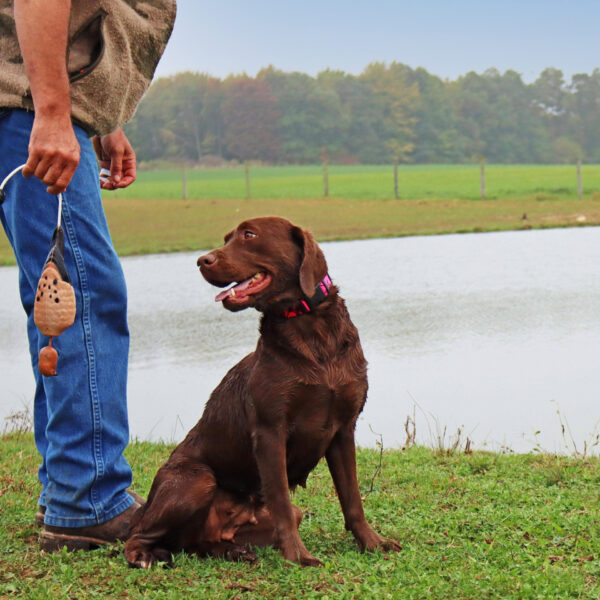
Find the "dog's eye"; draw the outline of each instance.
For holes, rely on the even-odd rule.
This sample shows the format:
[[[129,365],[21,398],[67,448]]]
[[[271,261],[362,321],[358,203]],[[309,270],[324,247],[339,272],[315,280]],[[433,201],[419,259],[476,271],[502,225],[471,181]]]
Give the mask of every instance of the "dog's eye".
[[[248,230],[247,229],[244,233],[245,240],[246,239],[248,239],[256,237],[256,234]]]

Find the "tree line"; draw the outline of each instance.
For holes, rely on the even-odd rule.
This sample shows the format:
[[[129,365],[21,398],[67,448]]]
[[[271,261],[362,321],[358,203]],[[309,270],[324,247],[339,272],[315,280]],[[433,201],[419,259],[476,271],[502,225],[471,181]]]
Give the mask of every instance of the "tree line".
[[[326,69],[315,77],[297,72],[287,73],[269,66],[253,77],[238,75],[221,79],[189,71],[154,81],[126,131],[141,161],[168,160],[189,163],[216,163],[221,160],[257,160],[275,164],[330,162],[346,164],[406,162],[421,163],[466,163],[483,156],[491,163],[562,163],[578,161],[600,163],[600,68],[589,74],[576,74],[567,83],[561,70],[547,67],[534,82],[526,84],[518,72],[489,69],[481,74],[470,72],[454,81],[443,80],[421,68],[414,69],[397,61],[390,64],[377,62],[368,65],[359,76]]]

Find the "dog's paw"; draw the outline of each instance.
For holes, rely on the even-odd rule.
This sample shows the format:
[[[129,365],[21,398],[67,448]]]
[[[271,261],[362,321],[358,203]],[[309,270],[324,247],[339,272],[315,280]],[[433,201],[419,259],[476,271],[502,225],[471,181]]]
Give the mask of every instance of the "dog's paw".
[[[253,552],[246,548],[242,546],[235,546],[225,552],[224,557],[228,560],[239,562],[253,563],[257,561],[257,556]]]
[[[308,555],[300,557],[298,562],[302,566],[318,567],[323,566],[323,562],[309,554]]]
[[[302,566],[318,567],[323,565],[323,563],[304,549],[305,550],[301,552],[287,553],[283,553],[284,558],[291,563],[293,563]]]
[[[166,550],[159,548],[155,548],[151,550],[138,550],[127,552],[126,550],[125,554],[126,560],[131,568],[149,569],[156,563],[160,563],[165,566],[169,567],[172,566],[172,558],[171,553]]]
[[[402,550],[402,546],[394,540],[380,536],[375,533],[375,536],[371,536],[369,540],[364,544],[360,544],[363,551],[370,551],[378,549],[388,552],[399,552]]]
[[[385,551],[392,552],[399,552],[403,550],[402,545],[394,540],[387,538],[382,537],[380,545],[378,547]]]
[[[352,531],[361,551],[370,551],[378,549],[387,552],[398,552],[402,550],[402,546],[396,541],[379,535],[364,521],[361,526],[354,528],[347,527],[352,530]]]

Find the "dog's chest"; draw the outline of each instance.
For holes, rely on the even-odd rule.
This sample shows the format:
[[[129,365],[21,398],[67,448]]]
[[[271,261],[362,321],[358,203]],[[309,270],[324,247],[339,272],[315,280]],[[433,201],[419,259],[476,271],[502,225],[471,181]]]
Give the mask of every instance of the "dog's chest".
[[[366,392],[366,382],[354,380],[332,387],[322,384],[311,385],[303,384],[297,386],[288,404],[287,421],[288,437],[298,436],[304,439],[314,438],[318,440],[333,435],[340,427],[353,421],[360,412],[364,403]]]
[[[346,425],[353,423],[363,406],[366,387],[362,388],[356,382],[351,385],[347,385],[334,390],[321,385],[306,385],[297,390],[293,399],[288,406],[286,454],[287,460],[288,479],[291,486],[303,485],[309,473],[325,454],[338,430]]]

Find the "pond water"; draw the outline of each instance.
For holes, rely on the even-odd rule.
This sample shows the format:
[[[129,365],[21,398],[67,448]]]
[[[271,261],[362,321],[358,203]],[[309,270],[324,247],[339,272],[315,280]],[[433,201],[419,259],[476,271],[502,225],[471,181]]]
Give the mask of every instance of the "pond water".
[[[357,428],[358,444],[372,447],[381,438],[385,447],[401,447],[406,437],[404,425],[408,415],[415,416],[417,441],[433,446],[445,434],[445,445],[451,444],[458,429],[473,441],[473,447],[526,452],[538,447],[551,451],[565,451],[561,419],[579,447],[593,438],[600,419],[600,227],[359,241],[322,244],[333,280],[340,288],[359,331],[369,366],[370,396]],[[128,395],[131,435],[140,439],[180,440],[198,419],[210,392],[232,365],[255,347],[259,314],[252,310],[231,314],[213,301],[216,291],[203,280],[194,264],[200,252],[128,258],[123,260],[129,291],[132,344]],[[33,383],[25,339],[25,319],[17,296],[17,268],[0,268],[1,309],[0,314],[0,428],[5,416],[31,402]],[[147,280],[160,276],[162,293],[147,295]]]

